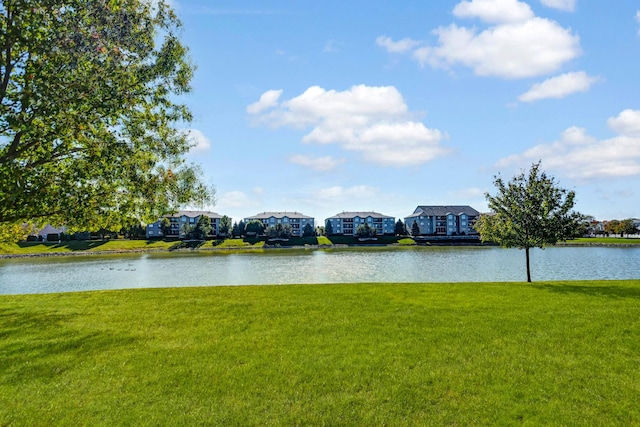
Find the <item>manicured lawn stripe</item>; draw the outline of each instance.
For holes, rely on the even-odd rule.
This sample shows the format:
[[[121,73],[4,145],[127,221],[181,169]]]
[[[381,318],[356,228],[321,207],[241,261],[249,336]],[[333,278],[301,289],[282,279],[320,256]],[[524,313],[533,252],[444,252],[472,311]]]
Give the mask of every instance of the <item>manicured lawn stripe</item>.
[[[640,280],[591,282],[435,284],[372,284],[265,286],[151,289],[76,293],[0,296],[0,425],[430,425],[640,425]]]
[[[632,237],[626,237],[622,238],[616,237],[595,237],[593,238],[580,238],[568,240],[565,244],[605,245],[640,245],[640,238]]]

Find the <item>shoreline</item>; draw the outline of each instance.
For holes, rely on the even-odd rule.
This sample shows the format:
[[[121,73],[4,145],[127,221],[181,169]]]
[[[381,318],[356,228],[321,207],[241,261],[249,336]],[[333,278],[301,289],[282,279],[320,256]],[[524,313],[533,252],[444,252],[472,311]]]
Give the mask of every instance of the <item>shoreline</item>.
[[[38,253],[0,253],[0,259],[14,259],[62,257],[136,254],[153,253],[181,253],[204,252],[228,252],[232,251],[243,252],[250,252],[270,250],[307,250],[330,249],[345,249],[352,248],[356,249],[369,248],[415,248],[438,247],[477,247],[498,246],[485,243],[469,244],[471,243],[459,244],[428,243],[430,244],[401,245],[397,244],[354,244],[312,245],[278,246],[267,245],[258,247],[250,246],[191,248],[165,249],[151,248],[92,251],[36,252]],[[548,247],[640,247],[640,245],[632,243],[576,243],[562,242]]]

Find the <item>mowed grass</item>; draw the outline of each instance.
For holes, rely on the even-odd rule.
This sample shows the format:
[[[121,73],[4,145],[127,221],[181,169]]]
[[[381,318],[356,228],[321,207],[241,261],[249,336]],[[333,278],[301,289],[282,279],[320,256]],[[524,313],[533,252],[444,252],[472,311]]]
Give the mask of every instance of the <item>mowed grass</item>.
[[[363,425],[489,425],[640,426],[640,280],[627,281],[591,282],[434,284],[367,284],[151,289],[0,297],[0,425]]]
[[[640,238],[634,237],[595,237],[591,238],[578,238],[569,240],[563,243],[573,245],[573,244],[594,245],[640,245]]]
[[[128,251],[161,250],[167,250],[176,245],[176,241],[150,240],[134,240],[116,239],[114,240],[89,240],[73,241],[51,242],[31,242],[9,243],[0,243],[0,254],[36,254],[59,253],[68,253],[80,251],[92,252],[99,251],[115,251],[113,252]]]

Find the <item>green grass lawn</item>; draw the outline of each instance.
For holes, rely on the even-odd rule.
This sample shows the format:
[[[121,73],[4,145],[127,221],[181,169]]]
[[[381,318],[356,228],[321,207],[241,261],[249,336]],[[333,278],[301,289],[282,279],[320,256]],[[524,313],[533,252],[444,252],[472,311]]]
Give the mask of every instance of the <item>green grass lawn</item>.
[[[472,284],[370,284],[151,289],[0,297],[0,425],[360,425],[500,425],[625,426],[640,425],[640,279],[635,281]]]
[[[632,238],[626,237],[622,238],[616,237],[595,237],[593,238],[580,238],[569,240],[564,243],[569,244],[598,244],[607,245],[611,244],[616,245],[640,245],[640,238]]]
[[[96,240],[52,242],[31,242],[9,243],[0,243],[0,254],[35,254],[58,253],[84,251],[118,251],[141,250],[165,250],[170,248],[176,244],[176,241],[151,240],[135,240],[118,239],[114,240]]]

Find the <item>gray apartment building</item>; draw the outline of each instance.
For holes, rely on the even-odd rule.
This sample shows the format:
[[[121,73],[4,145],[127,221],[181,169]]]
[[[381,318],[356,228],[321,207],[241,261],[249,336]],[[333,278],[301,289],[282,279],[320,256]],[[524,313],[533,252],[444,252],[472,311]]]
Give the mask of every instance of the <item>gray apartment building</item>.
[[[184,236],[183,229],[183,225],[188,224],[194,226],[198,221],[201,215],[205,215],[210,218],[212,230],[211,232],[211,236],[217,236],[219,233],[219,224],[222,216],[214,212],[206,211],[196,211],[182,210],[172,215],[168,215],[164,216],[170,220],[170,232],[165,236],[161,228],[161,219],[155,222],[147,225],[146,232],[146,238],[163,237],[178,237],[180,238]]]
[[[292,229],[292,235],[297,237],[302,236],[306,225],[309,224],[315,231],[314,218],[298,212],[288,212],[263,212],[253,216],[244,219],[245,223],[246,223],[252,220],[260,220],[266,227],[273,226],[277,224],[290,225]]]
[[[349,235],[355,235],[357,231],[358,226],[367,224],[376,231],[376,235],[383,235],[388,234],[393,235],[395,231],[395,218],[375,212],[370,211],[368,212],[343,212],[326,219],[325,224],[330,223],[334,234]]]
[[[473,226],[479,218],[480,213],[472,207],[464,205],[465,206],[418,206],[415,210],[412,215],[405,217],[405,225],[408,232],[411,233],[414,222],[418,225],[421,235],[452,236],[477,236],[478,234]]]

